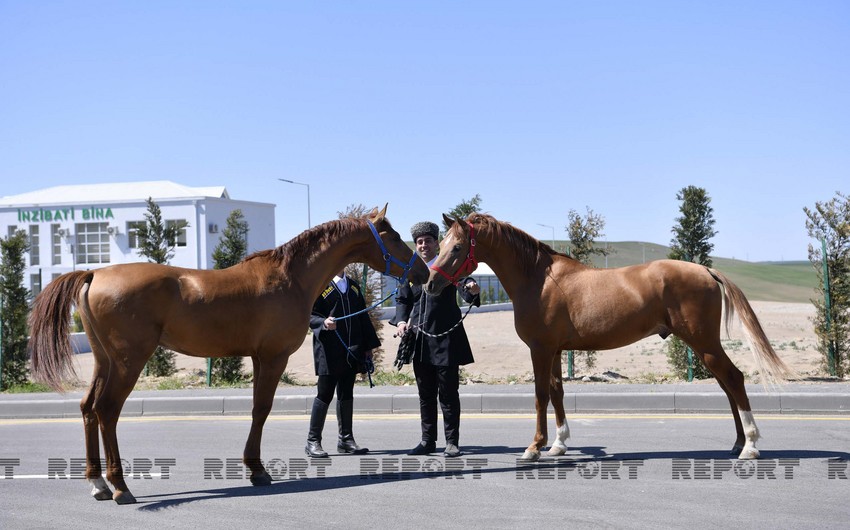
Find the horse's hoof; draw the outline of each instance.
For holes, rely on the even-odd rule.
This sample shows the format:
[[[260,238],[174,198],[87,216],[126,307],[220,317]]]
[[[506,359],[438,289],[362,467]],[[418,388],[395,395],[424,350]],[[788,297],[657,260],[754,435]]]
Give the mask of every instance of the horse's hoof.
[[[94,499],[100,501],[113,499],[113,492],[108,489],[106,490],[93,490],[91,494]]]
[[[134,496],[128,491],[116,491],[112,498],[118,505],[134,504],[137,502]]]
[[[261,474],[257,475],[251,477],[250,480],[253,486],[267,486],[271,485],[272,481],[271,477],[266,471]]]
[[[566,445],[559,444],[555,444],[551,446],[547,453],[550,456],[560,456],[565,454],[567,450]]]
[[[526,450],[522,456],[519,460],[523,462],[534,462],[538,461],[540,457],[540,453],[535,451]]]
[[[757,459],[761,456],[759,450],[754,447],[745,447],[737,458],[743,460],[748,460]]]
[[[735,444],[728,454],[735,456],[736,456],[740,455],[743,450],[744,446],[739,444]]]
[[[91,496],[95,499],[99,501],[106,500],[111,500],[113,497],[113,493],[102,477],[95,479],[90,479],[89,481],[92,485]]]

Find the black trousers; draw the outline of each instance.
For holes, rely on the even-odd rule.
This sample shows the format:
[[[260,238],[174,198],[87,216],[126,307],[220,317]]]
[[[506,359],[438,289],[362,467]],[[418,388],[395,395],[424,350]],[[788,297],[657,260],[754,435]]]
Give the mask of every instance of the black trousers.
[[[438,398],[442,410],[446,442],[457,445],[459,441],[459,426],[461,409],[459,395],[459,366],[435,366],[421,362],[414,358],[413,366],[419,394],[422,435],[422,441],[427,443],[436,442],[437,436],[437,404]]]
[[[352,368],[332,375],[322,375],[318,376],[317,387],[317,398],[321,401],[328,404],[333,400],[335,390],[338,401],[353,400],[353,389],[357,373]]]

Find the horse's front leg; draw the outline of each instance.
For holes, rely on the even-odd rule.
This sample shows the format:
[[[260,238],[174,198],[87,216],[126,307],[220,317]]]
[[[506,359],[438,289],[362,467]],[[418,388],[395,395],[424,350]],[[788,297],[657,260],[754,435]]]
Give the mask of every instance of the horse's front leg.
[[[555,412],[556,422],[556,438],[548,451],[548,455],[553,456],[565,455],[567,449],[566,441],[569,437],[569,428],[567,423],[563,401],[564,393],[562,375],[561,355],[559,353],[552,356],[552,365],[550,385],[550,398]]]
[[[547,411],[549,400],[549,387],[551,364],[551,356],[544,356],[532,349],[532,361],[534,373],[535,391],[536,423],[536,432],[533,441],[525,451],[520,460],[525,461],[537,461],[540,457],[541,450],[546,446],[548,438],[547,419]]]
[[[258,356],[252,356],[254,375],[254,384],[252,418],[252,422],[250,431],[243,454],[243,462],[251,471],[250,482],[256,486],[266,486],[271,484],[271,477],[264,468],[261,459],[261,443],[263,427],[273,405],[275,390],[287,363],[288,354],[272,360],[263,359]]]

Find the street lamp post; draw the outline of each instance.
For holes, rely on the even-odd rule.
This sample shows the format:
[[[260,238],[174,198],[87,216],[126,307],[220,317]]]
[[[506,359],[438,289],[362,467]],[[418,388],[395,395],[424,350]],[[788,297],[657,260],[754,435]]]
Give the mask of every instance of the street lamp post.
[[[286,179],[280,178],[278,180],[288,183],[305,186],[307,188],[308,218],[308,229],[312,227],[310,212],[310,185],[305,183],[298,182]]]
[[[543,227],[550,228],[552,231],[552,249],[555,250],[555,229],[553,226],[540,223],[537,223],[538,225]]]

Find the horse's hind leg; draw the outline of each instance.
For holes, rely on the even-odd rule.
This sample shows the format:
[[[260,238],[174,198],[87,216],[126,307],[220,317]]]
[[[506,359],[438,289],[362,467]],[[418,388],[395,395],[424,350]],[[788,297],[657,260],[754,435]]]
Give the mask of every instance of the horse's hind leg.
[[[745,387],[743,374],[731,361],[718,340],[715,344],[707,348],[694,348],[717,380],[729,399],[735,421],[737,436],[733,452],[740,448],[739,459],[756,459],[761,455],[755,445],[760,436],[754,420]]]
[[[112,499],[113,494],[103,477],[100,460],[98,420],[93,408],[95,400],[102,391],[108,375],[108,358],[106,365],[100,362],[97,355],[95,355],[93,376],[91,385],[81,401],[81,409],[84,425],[86,452],[86,479],[92,486],[91,495],[97,500],[107,500]]]
[[[260,457],[261,453],[261,441],[264,424],[271,410],[273,404],[275,391],[288,361],[288,355],[282,355],[272,360],[265,360],[256,355],[252,357],[254,373],[254,384],[252,418],[252,424],[243,454],[243,462],[251,471],[251,483],[256,486],[265,486],[271,484],[271,478],[264,468]]]
[[[563,388],[561,356],[557,354],[552,357],[552,365],[550,385],[550,398],[555,412],[556,426],[556,439],[552,444],[548,452],[549,456],[559,456],[565,454],[567,450],[566,440],[569,438],[569,428],[567,423],[563,401],[564,392]]]
[[[718,379],[718,383],[721,387],[726,395],[732,411],[737,435],[736,440],[730,452],[731,455],[738,456],[743,450],[745,443],[745,435],[740,413],[735,399],[730,391],[723,382]]]
[[[147,360],[153,352],[155,345],[137,349],[141,351],[150,352],[144,357],[134,357],[132,353],[120,350],[110,359],[111,363],[101,391],[96,394],[93,404],[93,409],[98,419],[101,431],[107,468],[106,478],[114,486],[115,490],[112,499],[119,504],[131,504],[136,502],[135,498],[130,492],[124,478],[117,438],[117,423],[125,401],[132,390]],[[124,359],[126,363],[118,363],[113,359]]]

